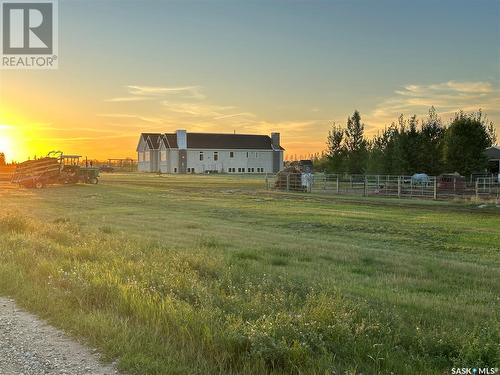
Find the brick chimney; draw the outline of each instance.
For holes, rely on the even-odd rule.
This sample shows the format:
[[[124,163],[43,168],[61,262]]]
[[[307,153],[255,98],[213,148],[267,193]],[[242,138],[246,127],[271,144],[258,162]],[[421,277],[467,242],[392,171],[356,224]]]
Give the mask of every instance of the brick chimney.
[[[272,132],[271,135],[272,145],[275,147],[273,148],[279,149],[280,145],[280,133],[276,132]]]

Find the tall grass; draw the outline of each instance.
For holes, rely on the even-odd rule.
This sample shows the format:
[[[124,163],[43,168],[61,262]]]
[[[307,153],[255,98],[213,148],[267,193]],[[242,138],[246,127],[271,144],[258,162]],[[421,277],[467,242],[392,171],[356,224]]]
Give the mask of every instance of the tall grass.
[[[198,200],[199,190],[190,185],[194,193],[186,198],[174,192],[171,196],[148,185],[150,207],[144,206],[143,193],[128,187],[99,186],[96,194],[114,198],[107,208],[101,208],[105,201],[85,202],[89,212],[77,207],[75,214],[50,220],[34,218],[21,208],[12,214],[0,213],[0,293],[11,295],[22,305],[100,349],[108,359],[119,358],[119,368],[131,374],[175,374],[240,373],[245,374],[406,373],[447,373],[451,367],[492,366],[499,363],[498,260],[496,216],[479,217],[466,212],[457,215],[452,227],[442,220],[443,212],[422,211],[427,220],[423,223],[398,206],[370,207],[356,202],[327,204],[291,196],[256,196],[217,190],[206,200]],[[156,227],[165,234],[157,238],[127,223],[128,212],[119,211],[128,205],[137,208],[132,213],[142,220],[151,217],[160,203],[169,209],[168,225]],[[74,192],[42,192],[51,206],[42,210],[54,213],[64,200],[60,195]],[[77,220],[83,214],[93,217],[92,225]],[[261,233],[253,242],[244,228]],[[475,231],[465,232],[460,225],[474,225]],[[104,218],[113,211],[114,221]]]

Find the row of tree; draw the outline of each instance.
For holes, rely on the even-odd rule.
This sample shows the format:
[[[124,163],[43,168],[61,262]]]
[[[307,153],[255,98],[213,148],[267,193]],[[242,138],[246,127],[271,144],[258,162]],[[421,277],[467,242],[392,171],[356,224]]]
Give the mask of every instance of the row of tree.
[[[457,112],[448,124],[444,124],[432,106],[427,117],[421,121],[415,115],[407,119],[402,115],[394,122],[371,139],[366,139],[360,114],[357,110],[348,118],[345,128],[334,123],[328,135],[326,153],[315,160],[315,170],[324,170],[331,173],[409,175],[415,173],[426,173],[430,175],[436,175],[446,172],[458,172],[464,175],[482,171],[487,167],[487,161],[483,151],[497,141],[493,123],[488,121],[481,111],[471,113]]]

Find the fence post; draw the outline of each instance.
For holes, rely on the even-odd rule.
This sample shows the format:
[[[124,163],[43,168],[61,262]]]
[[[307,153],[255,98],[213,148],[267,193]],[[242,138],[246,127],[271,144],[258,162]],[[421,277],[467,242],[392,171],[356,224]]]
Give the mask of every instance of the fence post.
[[[436,200],[437,200],[437,179],[435,176],[434,180],[433,193],[433,199]]]
[[[266,189],[269,190],[269,187],[268,176],[266,172],[265,179]]]
[[[366,198],[367,194],[367,176],[365,176],[364,183],[364,195]]]
[[[479,199],[479,178],[477,178],[475,183],[475,187],[476,199]]]
[[[289,172],[286,176],[286,189],[287,193],[289,191],[290,183],[290,175]]]
[[[402,197],[401,196],[401,176],[398,176],[398,198]]]
[[[336,178],[336,193],[339,194],[339,177],[337,173]]]

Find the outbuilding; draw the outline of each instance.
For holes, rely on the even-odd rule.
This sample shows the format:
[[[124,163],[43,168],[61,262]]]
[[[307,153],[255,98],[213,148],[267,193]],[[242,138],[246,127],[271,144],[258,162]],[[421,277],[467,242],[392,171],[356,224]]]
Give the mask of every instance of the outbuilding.
[[[496,176],[500,181],[500,146],[493,146],[485,150],[485,154],[488,160],[488,172]]]

